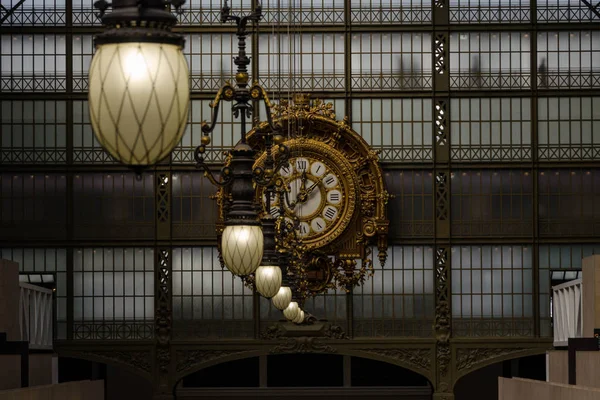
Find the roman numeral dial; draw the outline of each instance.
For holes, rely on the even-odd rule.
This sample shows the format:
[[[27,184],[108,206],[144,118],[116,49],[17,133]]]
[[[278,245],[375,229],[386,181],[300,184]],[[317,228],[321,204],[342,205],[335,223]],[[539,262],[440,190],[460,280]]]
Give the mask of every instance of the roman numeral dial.
[[[311,154],[304,154],[290,158],[289,162],[280,169],[279,174],[282,179],[287,190],[287,200],[284,200],[284,216],[289,218],[296,217],[300,220],[298,234],[304,239],[312,239],[326,234],[338,224],[344,211],[344,205],[345,197],[343,180],[339,167],[325,157],[321,157]],[[275,217],[280,217],[280,199],[271,198],[269,213]],[[263,200],[266,205],[266,196],[263,196]]]

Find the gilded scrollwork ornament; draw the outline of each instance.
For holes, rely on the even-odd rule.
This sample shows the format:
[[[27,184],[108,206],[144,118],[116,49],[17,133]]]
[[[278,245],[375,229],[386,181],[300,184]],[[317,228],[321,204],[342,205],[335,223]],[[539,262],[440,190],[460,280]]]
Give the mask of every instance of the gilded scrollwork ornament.
[[[372,252],[370,247],[365,248],[365,257],[361,260],[360,267],[357,269],[356,267],[358,263],[355,259],[337,259],[337,263],[332,270],[334,279],[339,287],[344,288],[346,292],[350,292],[352,287],[362,284],[368,278],[372,276],[374,272],[372,260],[369,258]]]

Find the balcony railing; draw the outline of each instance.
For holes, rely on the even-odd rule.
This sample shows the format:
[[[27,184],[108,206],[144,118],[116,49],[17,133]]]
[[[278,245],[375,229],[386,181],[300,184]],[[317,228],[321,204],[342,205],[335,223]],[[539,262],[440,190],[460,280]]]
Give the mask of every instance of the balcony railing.
[[[29,349],[52,349],[53,345],[53,301],[52,290],[31,284],[20,282],[20,298],[19,317],[21,337],[20,341],[29,341]]]
[[[580,278],[553,287],[552,305],[553,309],[554,346],[568,346],[568,338],[573,338],[582,337],[583,316],[582,311],[582,279]]]

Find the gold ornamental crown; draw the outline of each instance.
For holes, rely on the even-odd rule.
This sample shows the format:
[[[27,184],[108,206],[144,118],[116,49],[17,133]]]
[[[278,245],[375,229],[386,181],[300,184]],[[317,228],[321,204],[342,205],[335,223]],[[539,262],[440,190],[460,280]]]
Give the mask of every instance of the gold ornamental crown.
[[[295,93],[294,96],[294,104],[297,105],[309,105],[310,103],[310,94],[306,93]]]

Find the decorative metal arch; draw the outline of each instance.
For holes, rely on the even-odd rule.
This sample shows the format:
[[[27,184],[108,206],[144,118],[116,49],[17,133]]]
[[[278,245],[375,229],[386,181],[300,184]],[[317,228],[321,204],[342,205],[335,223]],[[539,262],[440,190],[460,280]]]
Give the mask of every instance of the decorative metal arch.
[[[517,347],[467,347],[469,348],[458,347],[454,349],[455,355],[455,368],[456,374],[453,378],[453,388],[459,379],[477,370],[490,365],[507,360],[529,356],[543,354],[552,347],[540,347],[534,348],[523,346]]]
[[[407,369],[424,377],[433,385],[434,380],[433,346],[393,348],[378,347],[358,348],[349,348],[344,344],[321,340],[317,341],[306,340],[315,338],[292,338],[297,345],[292,349],[286,340],[275,345],[250,350],[241,348],[221,349],[181,349],[176,351],[176,371],[174,379],[175,384],[186,376],[206,368],[226,362],[265,355],[282,354],[333,354],[359,357],[389,363]]]
[[[118,349],[106,347],[105,349],[95,349],[91,348],[84,350],[62,350],[56,347],[57,354],[62,357],[67,357],[102,363],[115,366],[124,369],[141,377],[150,382],[153,380],[152,372],[153,364],[153,360],[151,347],[141,347],[137,349]]]

